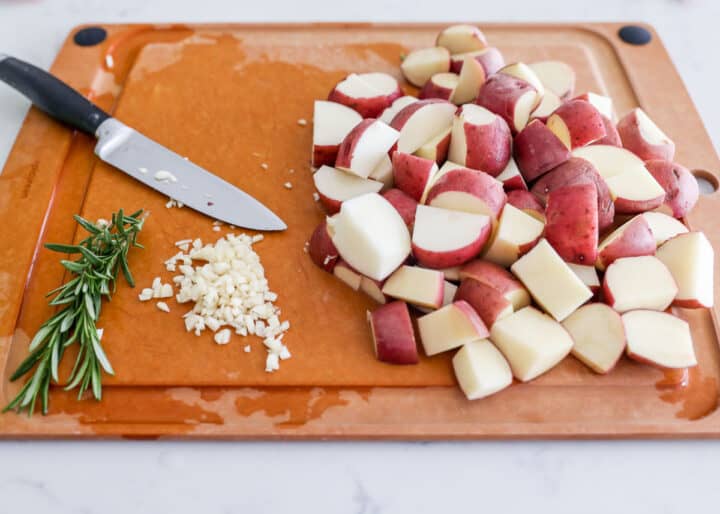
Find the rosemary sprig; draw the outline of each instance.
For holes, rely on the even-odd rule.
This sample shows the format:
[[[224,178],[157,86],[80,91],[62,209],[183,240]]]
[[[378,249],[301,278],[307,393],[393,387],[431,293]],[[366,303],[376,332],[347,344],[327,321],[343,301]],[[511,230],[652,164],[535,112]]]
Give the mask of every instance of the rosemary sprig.
[[[135,240],[145,221],[141,210],[127,216],[122,209],[113,215],[110,222],[100,222],[95,224],[75,214],[74,219],[90,235],[76,245],[46,244],[46,248],[60,253],[78,255],[76,260],[60,260],[61,264],[74,276],[71,280],[47,294],[54,297],[48,304],[62,308],[43,324],[35,335],[29,346],[29,355],[19,366],[11,378],[12,382],[32,372],[32,374],[19,393],[3,410],[27,411],[31,416],[40,395],[43,415],[48,413],[48,395],[51,382],[58,383],[58,367],[66,349],[73,344],[79,344],[79,351],[65,390],[79,388],[78,400],[89,387],[97,401],[102,397],[101,373],[115,374],[101,345],[101,334],[95,325],[101,311],[103,295],[108,299],[116,289],[116,282],[120,270],[130,286],[135,285],[127,263],[127,254],[131,247],[143,247]]]

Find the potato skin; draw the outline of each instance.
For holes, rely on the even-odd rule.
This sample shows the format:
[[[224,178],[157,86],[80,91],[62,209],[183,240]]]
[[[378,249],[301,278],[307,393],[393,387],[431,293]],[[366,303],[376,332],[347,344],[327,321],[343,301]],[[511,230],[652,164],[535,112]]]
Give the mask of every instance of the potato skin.
[[[340,210],[342,202],[332,198],[330,198],[319,192],[318,193],[320,202],[328,215],[332,215],[337,214]]]
[[[447,160],[447,157],[451,140],[451,135],[449,132],[446,137],[445,137],[437,144],[435,154],[435,158],[436,162],[439,166]]]
[[[451,139],[451,134],[449,131],[443,138],[438,141],[432,149],[427,149],[425,145],[414,154],[424,158],[434,159],[439,166],[443,164],[447,160]]]
[[[399,189],[395,188],[391,188],[383,193],[382,196],[391,203],[398,212],[410,230],[414,224],[416,211],[418,203],[417,201]]]
[[[441,104],[445,106],[454,113],[457,107],[449,101],[435,98],[427,99],[418,100],[407,105],[400,110],[393,118],[390,123],[390,127],[400,132],[401,132],[401,137],[390,149],[388,153],[391,157],[393,153],[397,150],[399,144],[402,137],[402,131],[406,124],[412,119],[416,112],[432,104]],[[419,147],[411,149],[404,149],[412,152],[416,151]]]
[[[622,142],[620,136],[614,123],[610,119],[603,115],[602,118],[606,134],[604,137],[592,143],[592,144],[603,145],[607,145],[611,146],[622,147]]]
[[[658,144],[652,144],[643,138],[639,127],[639,123],[637,113],[637,109],[634,109],[619,121],[617,125],[617,130],[621,139],[623,147],[634,153],[640,158],[645,161],[652,160],[659,160],[672,161],[675,154],[675,143],[669,140],[664,143]]]
[[[393,101],[403,95],[403,93],[399,86],[396,90],[387,95],[381,95],[373,97],[357,98],[353,98],[338,90],[337,87],[333,88],[328,97],[328,100],[342,104],[355,110],[364,118],[376,118],[388,107],[392,105]]]
[[[683,218],[694,206],[697,202],[699,197],[699,189],[698,184],[691,172],[686,168],[676,163],[662,160],[649,160],[644,165],[666,192],[664,203],[670,207],[675,218]]]
[[[533,120],[522,130],[516,136],[514,140],[514,152],[517,165],[526,181],[532,181],[571,158],[570,151],[554,133],[540,120]]]
[[[473,56],[482,66],[485,72],[486,78],[494,74],[506,65],[503,55],[496,47],[487,47],[480,54]],[[463,59],[455,58],[451,56],[450,71],[460,74],[464,61]]]
[[[362,135],[370,126],[374,124],[377,120],[373,119],[364,119],[349,132],[339,146],[334,166],[350,168],[357,145],[361,139]]]
[[[619,197],[615,199],[614,203],[616,212],[619,214],[637,214],[652,210],[662,205],[665,197],[663,194],[658,197],[646,200],[631,200]]]
[[[418,263],[425,267],[435,269],[441,269],[453,267],[461,265],[475,258],[481,251],[490,237],[492,224],[487,222],[483,227],[475,240],[464,247],[450,251],[440,252],[425,249],[412,243],[412,252]]]
[[[472,278],[465,278],[461,283],[455,294],[454,301],[464,300],[476,311],[486,326],[490,329],[495,321],[501,317],[512,312],[512,305],[510,301],[504,297],[502,293],[488,284],[478,281]]]
[[[474,169],[483,171],[494,177],[500,174],[506,167],[511,156],[512,138],[510,129],[505,121],[500,116],[495,116],[494,122],[488,125],[475,125],[467,122],[463,123],[463,130],[465,135],[467,149],[465,157],[465,166]]]
[[[520,97],[530,91],[536,92],[530,84],[523,80],[503,73],[496,73],[490,77],[483,85],[475,102],[503,118],[512,131],[516,131],[524,127],[515,127],[514,118],[516,104]]]
[[[575,148],[587,145],[606,136],[605,124],[599,111],[589,102],[582,100],[570,100],[559,107],[549,116],[547,124],[551,128],[555,117],[560,118],[567,127],[569,132],[571,148]]]
[[[453,89],[440,85],[434,81],[432,76],[424,85],[420,92],[418,98],[423,99],[436,99],[449,100],[452,94]]]
[[[595,262],[597,257],[598,235],[597,192],[595,185],[587,183],[562,187],[554,190],[548,194],[545,214],[546,218],[545,235],[546,239],[566,262],[587,265]]]
[[[526,190],[512,190],[507,193],[507,202],[517,208],[524,211],[533,211],[527,213],[537,217],[543,221],[545,221],[545,209],[543,205],[534,194]]]
[[[597,190],[598,212],[598,227],[601,232],[613,225],[615,213],[615,207],[607,185],[595,167],[588,160],[574,157],[567,161],[543,176],[534,184],[531,190],[541,201],[545,203],[548,193],[555,189],[565,186],[584,183],[593,183]]]
[[[501,266],[492,262],[481,259],[477,259],[467,263],[461,267],[459,274],[461,281],[469,278],[483,283],[499,292],[512,303],[515,311],[530,304],[530,298],[529,294],[519,280],[507,270]]]
[[[643,216],[638,215],[629,221],[621,235],[603,248],[599,250],[595,265],[598,269],[603,270],[613,262],[619,258],[650,255],[654,255],[656,250],[656,242],[649,225]]]
[[[336,161],[337,155],[340,145],[313,145],[312,166],[318,168],[324,165],[334,166]]]
[[[420,109],[427,105],[436,103],[451,104],[448,101],[440,99],[424,99],[411,103],[400,110],[390,122],[390,126],[396,130],[400,131],[412,116]]]
[[[371,313],[368,313],[368,317],[377,359],[381,361],[393,364],[406,365],[418,364],[419,360],[412,322],[406,302],[394,301],[380,307]]]
[[[396,151],[392,154],[392,159],[393,175],[395,187],[399,189],[416,201],[420,201],[426,186],[431,177],[433,170],[437,166],[434,160],[426,159],[402,152]]]
[[[339,253],[332,240],[327,230],[327,224],[324,219],[315,229],[309,241],[308,250],[309,255],[313,263],[325,271],[332,273],[335,266],[339,258]]]
[[[425,203],[431,206],[433,200],[442,193],[449,192],[458,192],[470,194],[484,201],[490,215],[495,223],[506,202],[506,195],[501,184],[486,173],[466,168],[460,168],[447,173],[437,180],[429,191]]]

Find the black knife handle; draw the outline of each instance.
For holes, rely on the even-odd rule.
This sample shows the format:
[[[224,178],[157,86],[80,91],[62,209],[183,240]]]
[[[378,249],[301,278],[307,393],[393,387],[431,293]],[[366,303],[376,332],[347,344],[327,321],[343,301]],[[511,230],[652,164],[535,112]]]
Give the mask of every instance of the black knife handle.
[[[0,80],[6,83],[31,100],[35,106],[54,118],[88,134],[94,135],[99,126],[110,116],[79,93],[63,82],[49,73],[21,60],[0,54]]]

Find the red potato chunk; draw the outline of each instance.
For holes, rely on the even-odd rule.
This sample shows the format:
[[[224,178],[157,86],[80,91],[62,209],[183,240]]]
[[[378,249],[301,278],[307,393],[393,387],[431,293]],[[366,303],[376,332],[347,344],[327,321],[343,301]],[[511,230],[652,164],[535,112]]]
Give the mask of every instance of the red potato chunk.
[[[545,214],[546,218],[545,237],[562,258],[567,262],[578,264],[594,263],[597,257],[598,235],[597,192],[594,184],[577,184],[556,189],[548,194]]]
[[[428,159],[433,160],[440,166],[447,160],[451,138],[451,130],[449,127],[447,130],[439,134],[420,147],[414,154],[416,156]]]
[[[395,301],[386,304],[367,314],[376,356],[378,360],[386,363],[403,365],[416,364],[419,360],[413,327],[408,308],[406,302]]]
[[[612,226],[615,214],[615,207],[608,187],[593,164],[584,159],[573,157],[567,161],[543,176],[534,184],[531,190],[541,201],[545,202],[548,194],[555,189],[562,187],[576,184],[591,183],[596,186],[598,197],[598,225],[601,232]]]
[[[581,100],[570,100],[559,107],[547,120],[547,126],[565,145],[569,149],[585,146],[606,136],[605,126],[601,114],[591,103]]]
[[[434,75],[438,73],[448,72],[450,67],[450,53],[447,49],[440,47],[435,47],[431,48],[419,49],[411,52],[406,56],[401,65],[401,69],[405,77],[409,82],[418,87],[423,87],[426,82]]]
[[[376,118],[399,97],[403,94],[396,80],[389,75],[382,73],[365,73],[361,74],[351,74],[336,85],[328,96],[328,100],[342,104],[354,109],[364,118]]]
[[[423,205],[418,205],[412,237],[412,246],[413,254],[420,264],[426,267],[438,269],[448,268],[460,265],[470,260],[478,255],[489,238],[492,226],[490,216],[444,209]]]
[[[530,305],[530,295],[520,281],[515,278],[512,274],[503,267],[489,261],[481,259],[477,259],[464,265],[459,271],[459,279],[464,280],[469,278],[483,283],[500,292],[506,299],[512,303],[514,311]]]
[[[688,169],[678,164],[672,162],[659,160],[649,160],[644,164],[648,170],[666,192],[664,203],[671,208],[674,217],[679,218],[683,218],[694,207],[698,200],[699,196],[699,188],[696,179]]]
[[[606,237],[599,245],[596,266],[598,269],[603,270],[618,258],[651,255],[655,254],[656,246],[655,237],[645,217],[640,214],[622,225]]]
[[[618,122],[617,129],[624,148],[632,152],[644,161],[657,159],[661,160],[672,161],[675,153],[675,144],[647,115],[642,109],[637,108],[630,112]]]
[[[489,215],[495,224],[506,202],[506,196],[503,189],[502,184],[487,174],[483,172],[466,168],[458,168],[444,174],[433,183],[427,194],[426,204],[442,208]]]
[[[339,253],[333,242],[327,229],[327,224],[324,220],[315,229],[310,239],[308,247],[308,252],[312,260],[317,266],[326,271],[332,273],[339,257]]]
[[[418,203],[415,199],[411,197],[399,189],[395,188],[386,191],[381,195],[390,202],[400,215],[408,228],[412,228],[415,220],[415,216]]]
[[[570,151],[556,135],[543,123],[539,120],[533,120],[522,130],[516,136],[514,142],[514,153],[517,164],[525,180],[530,181],[534,180],[565,162],[571,157]]]
[[[511,154],[512,138],[510,130],[506,123],[501,117],[478,105],[468,104],[459,108],[454,119],[448,158],[453,162],[474,169],[483,171],[492,176],[497,176],[507,167]]]
[[[450,100],[451,97],[459,82],[458,74],[446,72],[433,75],[424,85],[419,95],[419,99],[427,99],[436,98],[446,100]]]
[[[501,292],[485,283],[476,280],[471,278],[467,278],[462,281],[455,295],[455,301],[465,300],[476,311],[486,326],[491,328],[496,321],[513,313],[513,305]]]
[[[626,312],[631,310],[644,309],[663,311],[669,307],[678,293],[678,287],[671,273],[661,260],[654,256],[640,256],[617,259],[608,267],[604,275],[603,286],[603,294],[605,302],[618,312]]]
[[[526,190],[512,190],[507,193],[507,203],[508,203],[534,217],[543,223],[546,221],[545,212],[545,208],[541,202],[537,198],[534,194]]]
[[[395,187],[399,189],[419,203],[420,202],[427,187],[434,177],[438,170],[436,161],[397,151],[392,154],[393,175]]]
[[[471,52],[467,52],[451,55],[450,71],[460,74],[466,58],[471,57],[481,64],[485,73],[486,78],[496,73],[506,65],[503,55],[497,48],[491,47],[484,48],[486,49]]]
[[[451,54],[475,51],[481,50],[487,47],[487,41],[485,36],[481,30],[476,26],[465,24],[456,24],[448,27],[441,31],[437,37],[435,46],[447,48]]]
[[[611,119],[603,115],[602,118],[606,134],[604,137],[592,143],[592,144],[603,145],[607,145],[611,146],[622,147],[622,142],[619,134],[615,125],[611,120]]]
[[[530,84],[524,80],[504,73],[496,73],[484,83],[477,98],[476,103],[502,117],[514,132],[520,131],[527,125],[530,115],[539,103],[539,95],[537,90]]]

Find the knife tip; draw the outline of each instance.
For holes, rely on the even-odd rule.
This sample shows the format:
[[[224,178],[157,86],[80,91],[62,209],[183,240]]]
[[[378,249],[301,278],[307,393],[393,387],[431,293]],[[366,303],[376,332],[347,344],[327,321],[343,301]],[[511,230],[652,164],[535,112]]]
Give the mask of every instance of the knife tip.
[[[272,215],[267,217],[266,218],[264,223],[259,223],[254,226],[247,227],[258,231],[269,232],[278,232],[286,230],[288,227],[286,223],[278,216],[271,212]]]
[[[277,223],[270,227],[264,230],[269,231],[283,231],[287,229],[288,228],[286,224],[281,220],[280,219]]]

